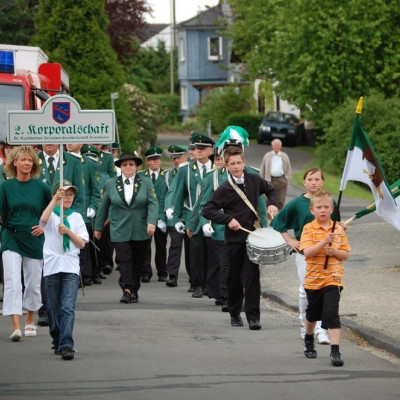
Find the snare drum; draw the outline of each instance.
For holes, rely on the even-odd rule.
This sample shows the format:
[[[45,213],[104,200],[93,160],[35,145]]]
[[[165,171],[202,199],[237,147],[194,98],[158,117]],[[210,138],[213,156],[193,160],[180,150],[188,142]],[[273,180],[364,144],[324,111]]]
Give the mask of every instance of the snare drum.
[[[250,260],[255,263],[263,265],[270,264],[274,264],[286,261],[290,250],[290,246],[285,241],[279,232],[275,231],[271,226],[266,228],[259,228],[254,231],[257,235],[251,234],[248,235],[246,242],[247,253]]]

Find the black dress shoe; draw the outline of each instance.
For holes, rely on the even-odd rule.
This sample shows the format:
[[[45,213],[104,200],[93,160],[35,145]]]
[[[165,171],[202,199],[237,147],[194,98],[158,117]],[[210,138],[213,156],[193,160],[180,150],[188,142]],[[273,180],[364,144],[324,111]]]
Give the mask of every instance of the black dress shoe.
[[[139,300],[138,295],[135,291],[133,294],[132,292],[131,298],[131,302],[134,303],[138,303]]]
[[[161,276],[158,278],[158,282],[166,282],[167,280],[167,276]]]
[[[149,283],[151,278],[147,276],[143,276],[141,279],[141,282],[145,283]]]
[[[61,356],[63,360],[70,360],[74,359],[74,350],[68,347],[66,347],[61,350]]]
[[[252,330],[257,330],[261,329],[261,326],[259,320],[250,320],[249,323],[249,329]]]
[[[106,276],[107,275],[111,274],[113,267],[110,265],[106,264],[103,268],[103,272]]]
[[[40,315],[37,323],[38,326],[49,326],[49,323],[47,315],[42,315],[41,317]]]
[[[240,315],[236,315],[238,316],[231,316],[231,325],[235,327],[242,327],[243,325],[243,321]]]
[[[132,302],[132,298],[131,294],[127,291],[126,290],[123,294],[123,295],[120,300],[121,303],[130,304]]]
[[[195,287],[193,292],[192,295],[193,298],[202,298],[203,294],[203,290],[201,286],[196,286],[198,287]]]
[[[166,286],[172,287],[176,287],[177,285],[177,278],[174,276],[170,276],[170,277],[166,282]]]
[[[102,284],[102,281],[99,275],[98,277],[94,278],[93,277],[92,283],[95,284]]]
[[[193,292],[194,290],[193,286],[191,284],[188,290],[188,292]]]
[[[90,278],[85,278],[84,281],[84,286],[92,286],[92,279]]]
[[[53,350],[55,355],[61,355],[61,350],[58,349],[58,343],[57,345],[53,345],[52,350]]]
[[[221,307],[221,311],[224,312],[228,312],[229,311],[228,308],[227,304],[223,304]]]
[[[101,272],[99,276],[101,280],[102,279],[104,279],[102,280],[107,279],[103,272]]]

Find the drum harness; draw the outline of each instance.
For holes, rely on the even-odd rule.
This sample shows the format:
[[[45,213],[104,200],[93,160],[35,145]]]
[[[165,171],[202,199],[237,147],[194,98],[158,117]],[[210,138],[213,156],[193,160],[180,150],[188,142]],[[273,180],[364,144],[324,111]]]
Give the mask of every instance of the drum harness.
[[[258,229],[261,225],[259,216],[257,212],[245,194],[238,186],[234,184],[232,178],[230,174],[228,174],[228,180],[231,185],[233,188],[245,203],[255,215],[256,216],[256,220],[254,223],[254,227]]]

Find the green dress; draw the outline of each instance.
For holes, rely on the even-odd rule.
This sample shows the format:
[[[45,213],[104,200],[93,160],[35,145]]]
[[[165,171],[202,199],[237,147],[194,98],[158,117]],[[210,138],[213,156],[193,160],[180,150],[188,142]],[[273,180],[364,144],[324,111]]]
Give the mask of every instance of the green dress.
[[[1,237],[2,241],[2,251],[10,250],[23,256],[35,259],[43,259],[43,253],[44,235],[37,236],[33,236],[31,232],[33,226],[39,225],[40,218],[42,213],[47,206],[51,199],[51,194],[50,187],[46,184],[36,179],[32,178],[26,182],[22,182],[14,178],[5,181],[0,184],[0,215],[3,225]]]

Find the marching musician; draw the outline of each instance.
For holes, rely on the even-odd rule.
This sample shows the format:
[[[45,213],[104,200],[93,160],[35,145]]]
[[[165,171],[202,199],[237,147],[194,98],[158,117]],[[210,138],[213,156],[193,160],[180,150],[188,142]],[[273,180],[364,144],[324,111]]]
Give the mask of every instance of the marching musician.
[[[242,149],[238,147],[228,147],[224,153],[224,160],[229,173],[228,180],[221,185],[213,194],[211,198],[205,205],[202,212],[203,216],[211,221],[225,225],[225,238],[229,260],[228,291],[228,309],[231,319],[231,325],[235,327],[244,326],[240,315],[243,301],[243,285],[245,293],[245,313],[247,321],[251,330],[261,329],[260,320],[260,275],[259,266],[249,259],[246,248],[247,232],[255,230],[254,224],[260,221],[257,210],[259,196],[265,194],[268,198],[268,212],[273,216],[277,214],[277,191],[262,178],[254,174],[248,174],[244,169],[246,165]],[[223,209],[224,213],[219,212]]]

